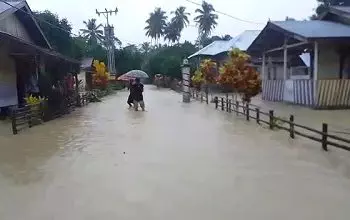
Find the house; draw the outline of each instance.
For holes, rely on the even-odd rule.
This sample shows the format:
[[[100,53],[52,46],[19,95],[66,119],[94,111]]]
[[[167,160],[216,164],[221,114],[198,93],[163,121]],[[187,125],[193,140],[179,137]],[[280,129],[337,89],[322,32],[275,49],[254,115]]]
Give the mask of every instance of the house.
[[[307,106],[318,109],[341,108],[350,108],[350,102],[350,7],[332,7],[322,16],[320,20],[300,21],[269,21],[259,35],[247,49],[248,53],[262,57],[262,68],[261,73],[263,81],[262,85],[263,89],[262,98],[269,101],[285,102]],[[283,57],[283,68],[276,71],[276,76],[271,78],[268,68],[268,60]],[[302,57],[302,59],[296,62],[296,57]]]
[[[246,51],[247,49],[254,40],[259,34],[261,30],[247,30],[230,40],[227,41],[223,40],[215,41],[188,57],[188,59],[190,59],[195,57],[210,58],[217,61],[218,64],[221,64],[226,61],[228,57],[227,53],[232,49],[237,48],[243,51]]]
[[[30,8],[26,1],[17,0],[19,1],[0,1],[0,55],[0,108],[22,104],[25,96],[28,91],[42,94],[51,89],[51,84],[58,81],[62,82],[67,74],[70,73],[76,74],[79,70],[79,62],[73,59],[64,56],[54,51],[38,24]],[[38,85],[40,80],[43,80],[42,86]],[[48,81],[44,80],[51,79]]]

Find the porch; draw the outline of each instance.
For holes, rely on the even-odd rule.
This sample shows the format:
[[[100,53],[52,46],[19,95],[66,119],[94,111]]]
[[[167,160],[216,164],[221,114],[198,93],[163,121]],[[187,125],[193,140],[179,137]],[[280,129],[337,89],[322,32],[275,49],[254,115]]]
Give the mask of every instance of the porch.
[[[294,104],[308,106],[317,109],[339,109],[350,108],[350,46],[349,42],[350,36],[350,27],[344,25],[323,21],[288,21],[284,22],[269,22],[261,34],[253,43],[250,48],[250,52],[262,52],[262,66],[261,70],[262,84],[262,99],[269,101],[284,102]],[[305,33],[306,26],[310,28],[313,25],[317,25],[320,30],[309,33]],[[321,29],[331,29],[335,25],[335,30],[329,32]],[[274,62],[279,59],[283,62]]]

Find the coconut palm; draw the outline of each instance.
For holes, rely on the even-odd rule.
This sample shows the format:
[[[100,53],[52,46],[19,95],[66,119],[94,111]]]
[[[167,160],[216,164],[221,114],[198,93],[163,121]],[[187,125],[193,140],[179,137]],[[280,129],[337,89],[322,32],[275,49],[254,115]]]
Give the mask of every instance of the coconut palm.
[[[96,24],[96,19],[90,19],[86,22],[87,21],[82,22],[86,25],[86,29],[80,29],[81,33],[82,31],[82,36],[87,40],[89,45],[95,45],[104,41],[103,31],[100,29],[103,27],[102,24]]]
[[[201,8],[196,9],[195,12],[199,14],[199,15],[194,18],[194,20],[197,24],[198,25],[199,33],[202,37],[207,37],[211,34],[212,30],[216,27],[217,23],[218,15],[212,12],[215,12],[215,10],[213,6],[205,1],[203,1]]]
[[[143,54],[148,54],[150,52],[151,48],[151,46],[149,42],[145,42],[141,44],[140,49]]]
[[[171,12],[172,14],[176,14],[175,15],[171,20],[171,22],[175,24],[176,28],[179,30],[180,34],[185,26],[186,28],[189,23],[188,16],[191,14],[187,12],[186,13],[186,8],[182,6],[181,6],[177,8],[176,11]]]
[[[150,13],[150,17],[146,20],[147,25],[145,28],[146,32],[146,36],[151,37],[151,39],[155,39],[156,43],[161,38],[159,37],[163,36],[166,25],[166,18],[167,20],[166,12],[161,10],[161,8],[157,8],[153,11],[155,12]]]
[[[165,42],[167,40],[172,43],[179,41],[180,37],[180,33],[176,23],[172,22],[169,22],[165,28],[164,33],[164,38]]]

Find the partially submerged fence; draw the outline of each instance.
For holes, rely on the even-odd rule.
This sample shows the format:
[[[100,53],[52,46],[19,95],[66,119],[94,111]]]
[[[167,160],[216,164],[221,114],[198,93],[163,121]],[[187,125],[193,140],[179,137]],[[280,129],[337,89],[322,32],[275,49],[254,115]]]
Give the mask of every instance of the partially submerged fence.
[[[328,130],[328,124],[323,122],[320,130],[299,124],[295,123],[295,119],[294,115],[290,115],[289,118],[284,118],[276,116],[274,110],[264,111],[257,107],[247,103],[243,103],[238,101],[234,101],[228,98],[228,96],[224,97],[219,97],[215,96],[213,101],[215,108],[230,113],[234,113],[238,116],[244,116],[245,120],[249,121],[253,120],[259,125],[263,124],[267,125],[269,129],[273,130],[277,128],[288,133],[290,138],[294,139],[297,135],[317,142],[321,144],[323,151],[328,151],[328,147],[330,146],[350,151],[350,139],[331,134]],[[198,92],[192,91],[192,97],[203,102],[209,103],[208,94],[203,94],[202,92]]]
[[[33,105],[26,105],[22,107],[17,106],[12,109],[11,114],[12,127],[12,131],[15,136],[18,132],[26,128],[30,128],[36,125],[42,124],[44,122],[52,120],[60,117],[66,114],[73,112],[76,106],[81,107],[88,104],[88,94],[84,93],[77,96],[70,96],[66,98],[63,102],[58,105],[53,106],[49,107],[47,102],[45,101],[39,104]]]
[[[12,120],[12,128],[13,134],[17,134],[18,132],[19,131],[25,128],[30,128],[35,125],[39,124],[43,122],[43,111],[42,104],[37,104],[35,105],[29,105],[22,107],[18,107],[13,109],[11,118]]]

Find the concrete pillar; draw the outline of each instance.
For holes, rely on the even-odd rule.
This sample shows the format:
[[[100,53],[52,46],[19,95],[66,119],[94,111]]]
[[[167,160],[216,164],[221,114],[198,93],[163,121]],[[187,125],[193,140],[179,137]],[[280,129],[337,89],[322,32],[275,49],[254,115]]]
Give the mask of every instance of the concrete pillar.
[[[186,58],[183,62],[182,69],[182,84],[183,90],[182,88],[183,98],[183,102],[185,103],[189,103],[190,101],[191,94],[190,93],[190,66],[187,59]]]

